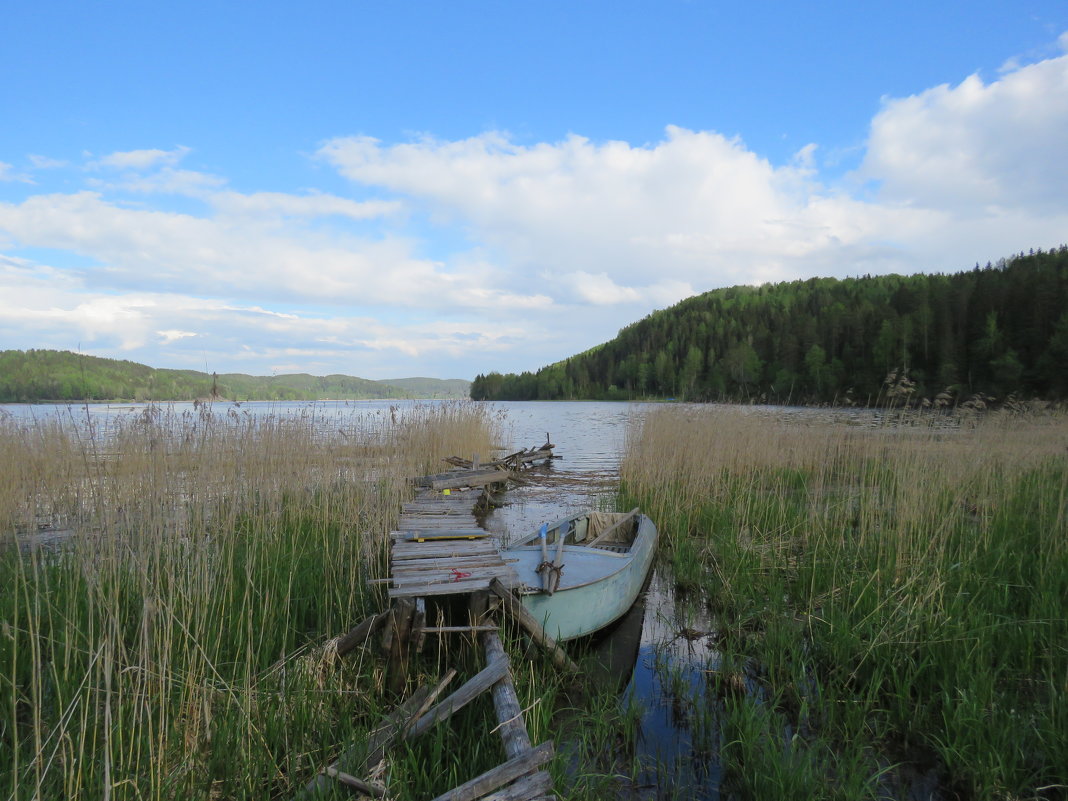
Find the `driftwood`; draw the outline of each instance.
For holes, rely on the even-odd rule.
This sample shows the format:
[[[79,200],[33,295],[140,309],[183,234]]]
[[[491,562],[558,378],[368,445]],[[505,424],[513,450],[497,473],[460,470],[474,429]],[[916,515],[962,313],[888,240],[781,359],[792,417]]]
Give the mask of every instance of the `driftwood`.
[[[578,673],[579,669],[557,642],[547,633],[542,625],[500,581],[494,579],[490,585],[491,591],[501,599],[507,611],[529,634],[533,640],[550,654],[553,662],[556,667]]]
[[[442,680],[430,692],[424,700],[416,712],[410,719],[405,729],[404,735],[407,739],[411,730],[422,717],[430,710],[434,703],[447,686],[456,675],[456,670],[451,668]]]
[[[437,797],[432,801],[476,801],[491,792],[534,770],[552,758],[554,754],[553,742],[546,742],[524,753]]]

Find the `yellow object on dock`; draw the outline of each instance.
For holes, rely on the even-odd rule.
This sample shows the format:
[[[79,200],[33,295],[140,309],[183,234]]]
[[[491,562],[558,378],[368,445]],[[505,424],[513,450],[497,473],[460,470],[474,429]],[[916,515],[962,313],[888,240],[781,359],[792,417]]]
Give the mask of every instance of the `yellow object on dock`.
[[[408,541],[422,542],[436,540],[474,540],[490,536],[489,532],[479,533],[455,532],[444,532],[431,534],[426,532],[415,532],[413,536]]]

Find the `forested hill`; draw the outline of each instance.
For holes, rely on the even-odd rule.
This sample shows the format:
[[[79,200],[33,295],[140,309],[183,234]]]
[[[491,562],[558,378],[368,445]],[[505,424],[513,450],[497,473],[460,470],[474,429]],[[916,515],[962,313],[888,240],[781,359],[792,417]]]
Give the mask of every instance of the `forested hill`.
[[[431,397],[453,397],[457,395],[455,380],[419,379],[416,387],[399,387],[384,382],[343,375],[318,376],[295,374],[264,377],[239,374],[211,374],[188,370],[157,369],[130,361],[108,359],[55,350],[0,351],[0,402],[108,400],[192,400],[212,397],[233,400],[302,400]]]
[[[1068,246],[1048,252],[1032,252],[956,275],[870,276],[841,280],[829,278],[715,290],[683,301],[623,329],[614,340],[533,373],[479,375],[472,384],[471,397],[477,400],[675,398],[689,400],[755,400],[772,403],[836,402],[869,405],[893,402],[953,402],[980,394],[1000,398],[1010,394],[1059,400],[1068,397]]]

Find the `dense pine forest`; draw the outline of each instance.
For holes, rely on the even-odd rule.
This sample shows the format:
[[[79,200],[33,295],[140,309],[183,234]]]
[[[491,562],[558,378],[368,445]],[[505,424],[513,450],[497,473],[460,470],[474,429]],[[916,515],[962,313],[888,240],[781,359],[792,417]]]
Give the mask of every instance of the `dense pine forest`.
[[[1068,398],[1068,245],[1048,252],[1034,251],[958,274],[887,275],[844,279],[822,278],[760,286],[738,286],[694,296],[622,329],[612,341],[532,373],[479,375],[471,386],[471,398],[481,400],[677,398],[683,400],[759,401],[772,403],[909,404],[950,404],[973,398],[1034,397],[1055,400]]]
[[[0,402],[111,400],[161,401],[207,399],[294,401],[298,400],[455,397],[467,383],[432,379],[398,379],[401,386],[345,375],[318,376],[295,374],[264,377],[239,374],[211,374],[188,370],[158,369],[134,362],[89,356],[66,351],[42,350],[0,351]]]

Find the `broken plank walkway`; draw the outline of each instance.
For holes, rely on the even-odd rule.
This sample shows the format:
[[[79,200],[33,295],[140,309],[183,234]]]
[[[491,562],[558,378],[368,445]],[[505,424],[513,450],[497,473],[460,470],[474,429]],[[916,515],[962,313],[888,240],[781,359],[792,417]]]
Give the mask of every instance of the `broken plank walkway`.
[[[494,486],[506,483],[514,474],[506,468],[520,469],[534,460],[523,452],[509,457],[508,463],[480,469],[477,456],[464,468],[415,480],[417,495],[402,506],[397,529],[391,532],[391,554],[388,592],[392,603],[387,631],[390,681],[397,690],[404,685],[409,649],[420,650],[426,634],[464,632],[482,640],[487,667],[462,688],[413,723],[409,734],[417,734],[447,717],[482,691],[490,690],[507,761],[449,792],[434,801],[469,801],[483,797],[518,800],[554,798],[551,775],[541,767],[553,754],[552,742],[533,746],[516,693],[508,659],[498,636],[496,622],[486,614],[502,592],[507,594],[519,581],[517,574],[501,553],[498,541],[479,526],[473,510]],[[466,595],[469,614],[466,626],[426,627],[428,597]],[[536,452],[539,459],[552,459],[552,445],[548,442]]]
[[[424,487],[402,509],[397,530],[391,532],[390,586],[388,591],[391,598],[431,596],[470,593],[488,589],[494,578],[509,588],[518,582],[517,574],[502,557],[496,540],[479,526],[472,510],[486,492],[482,488],[457,491],[450,489],[448,495],[438,490]],[[455,487],[464,486],[465,475],[478,483],[486,471],[450,470],[448,483]],[[510,473],[493,470],[499,482],[506,481]]]

